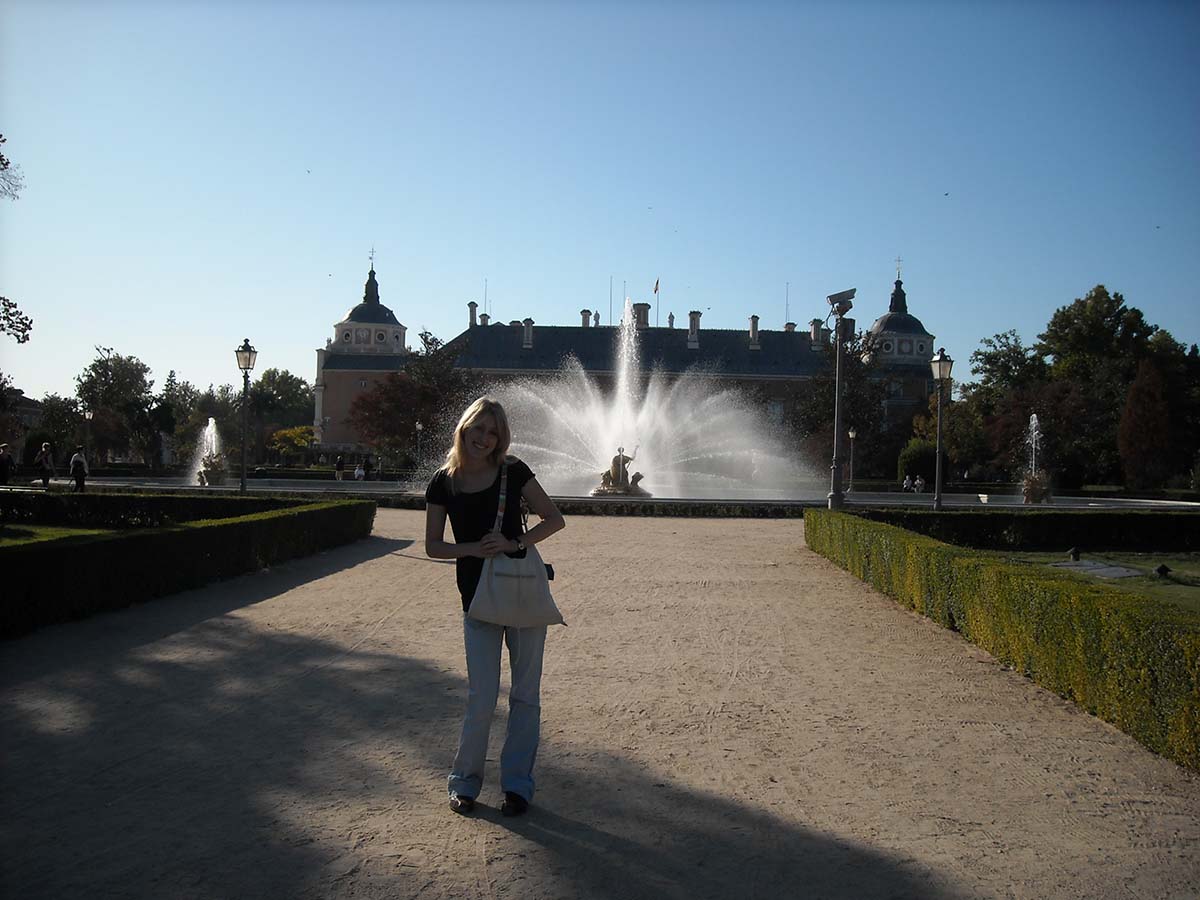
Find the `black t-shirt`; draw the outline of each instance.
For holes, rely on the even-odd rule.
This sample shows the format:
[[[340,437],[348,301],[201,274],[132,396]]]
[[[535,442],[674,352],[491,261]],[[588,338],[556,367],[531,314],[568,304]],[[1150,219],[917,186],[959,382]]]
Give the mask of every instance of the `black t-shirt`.
[[[446,507],[456,544],[478,542],[493,528],[498,510],[500,478],[499,470],[493,484],[482,491],[467,493],[450,491],[446,472],[439,469],[426,489],[425,501]],[[508,464],[506,509],[501,531],[508,539],[517,539],[524,533],[521,514],[521,493],[524,486],[536,476],[525,463],[513,457],[508,457]],[[464,611],[468,608],[481,576],[484,560],[476,556],[456,559],[456,574]],[[523,553],[510,554],[515,557]]]

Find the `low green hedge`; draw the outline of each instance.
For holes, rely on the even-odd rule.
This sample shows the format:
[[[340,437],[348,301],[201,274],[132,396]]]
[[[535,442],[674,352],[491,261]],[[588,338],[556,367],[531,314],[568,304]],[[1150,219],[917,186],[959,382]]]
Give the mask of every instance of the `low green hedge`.
[[[952,546],[921,534],[861,516],[809,509],[804,519],[807,546],[888,595],[942,625],[955,630],[1002,661],[1122,729],[1153,750],[1184,765],[1200,769],[1200,618],[1168,605],[1068,574],[1009,563],[981,551]]]
[[[228,495],[117,493],[103,492],[79,494],[46,492],[0,491],[0,516],[8,523],[24,522],[78,527],[123,528],[157,527],[202,519],[218,519],[285,508],[304,502],[286,498]]]
[[[118,608],[195,587],[367,537],[373,526],[376,504],[361,500],[338,500],[295,505],[230,518],[193,521],[174,525],[135,529],[87,538],[80,537],[0,548],[0,568],[5,572],[0,611],[0,637],[13,637],[44,625],[83,617],[99,611]]]
[[[902,527],[948,543],[989,550],[1060,550],[1065,554],[1072,546],[1089,551],[1107,550],[1200,552],[1200,513],[1183,510],[1109,509],[1102,510],[996,509],[946,510],[886,508],[854,510],[857,516]]]

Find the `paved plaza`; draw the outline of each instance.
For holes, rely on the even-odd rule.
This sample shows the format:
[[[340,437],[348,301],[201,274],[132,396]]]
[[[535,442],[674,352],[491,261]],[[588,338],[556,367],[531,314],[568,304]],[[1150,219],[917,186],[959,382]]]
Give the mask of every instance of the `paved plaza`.
[[[282,898],[677,898],[1193,897],[1200,893],[1200,779],[874,591],[805,548],[802,521],[569,517],[567,530],[543,545],[569,627],[553,629],[547,644],[537,796],[526,818],[502,819],[494,777],[475,818],[456,817],[445,805],[445,782],[466,694],[461,625],[452,565],[423,557],[423,513],[380,509],[373,538],[305,560],[0,644],[0,894],[7,897]],[[503,735],[503,698],[493,731],[493,760]]]

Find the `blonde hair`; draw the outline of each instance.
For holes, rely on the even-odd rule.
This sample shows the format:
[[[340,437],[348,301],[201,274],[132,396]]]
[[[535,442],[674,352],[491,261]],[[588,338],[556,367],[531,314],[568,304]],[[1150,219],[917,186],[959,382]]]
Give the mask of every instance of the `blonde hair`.
[[[485,396],[477,399],[463,412],[455,428],[452,445],[447,453],[444,468],[452,490],[457,475],[465,459],[465,433],[481,418],[486,415],[492,415],[496,423],[498,438],[496,446],[488,459],[497,466],[505,459],[511,440],[511,433],[506,413],[502,405],[493,398]]]

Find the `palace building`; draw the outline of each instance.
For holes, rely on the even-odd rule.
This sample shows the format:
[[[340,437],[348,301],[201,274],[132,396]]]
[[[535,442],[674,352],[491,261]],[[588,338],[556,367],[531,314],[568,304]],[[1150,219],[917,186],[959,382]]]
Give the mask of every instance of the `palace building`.
[[[325,348],[317,350],[317,368],[314,386],[315,400],[314,439],[319,450],[338,452],[357,452],[369,449],[359,439],[349,422],[350,408],[356,398],[368,391],[389,374],[402,370],[409,352],[405,343],[406,329],[389,308],[381,303],[375,271],[372,264],[365,286],[363,301],[350,309],[334,327],[332,338],[327,338]]]
[[[639,369],[657,369],[672,377],[701,377],[731,382],[754,393],[764,404],[766,414],[777,420],[783,418],[785,399],[797,384],[816,377],[824,368],[823,354],[832,338],[823,320],[814,318],[806,331],[789,322],[780,330],[761,329],[759,315],[749,315],[746,330],[701,328],[701,311],[689,311],[687,327],[677,327],[672,313],[665,328],[649,325],[650,303],[632,304],[638,335]],[[319,449],[336,452],[367,452],[348,420],[351,403],[391,373],[401,371],[408,357],[404,326],[380,300],[376,274],[372,265],[362,299],[334,327],[334,334],[318,352],[314,432]],[[614,379],[617,367],[616,327],[598,325],[599,313],[583,308],[577,325],[538,325],[530,318],[494,324],[472,300],[466,329],[447,343],[444,349],[457,355],[457,366],[495,382],[520,377],[555,376],[567,356],[573,356],[587,373],[603,384]],[[930,369],[934,338],[908,309],[902,282],[897,276],[888,311],[874,322],[868,333],[880,363],[879,372],[889,383],[884,415],[889,422],[903,423],[924,409],[933,384]]]

